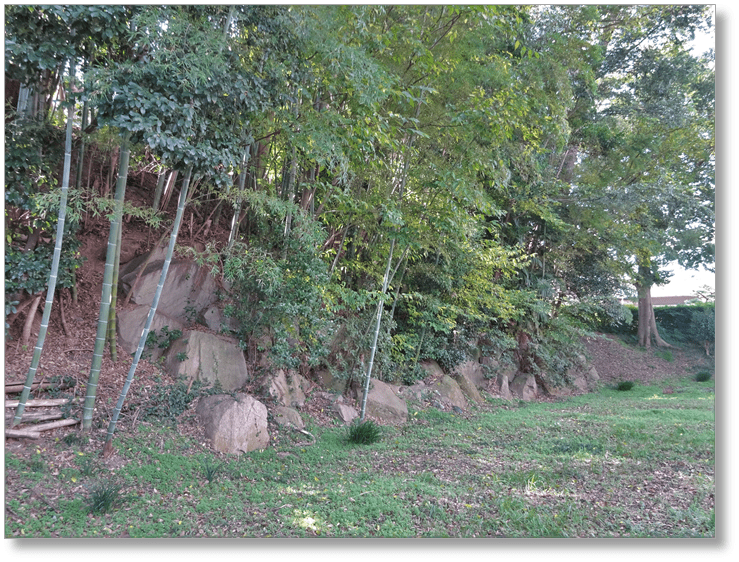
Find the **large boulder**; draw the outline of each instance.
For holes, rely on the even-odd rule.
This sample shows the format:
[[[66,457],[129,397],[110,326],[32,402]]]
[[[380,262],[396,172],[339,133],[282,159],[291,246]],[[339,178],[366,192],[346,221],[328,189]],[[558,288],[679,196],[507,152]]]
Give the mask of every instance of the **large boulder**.
[[[117,313],[117,322],[118,344],[128,353],[135,353],[140,341],[142,332],[150,311],[150,305],[143,305],[130,309],[122,310]],[[170,331],[177,330],[182,331],[185,327],[183,322],[176,318],[171,317],[157,310],[152,321],[149,334],[153,332],[161,333],[163,327],[167,327]],[[156,347],[146,351],[153,353],[151,358],[155,360],[161,355],[163,350]]]
[[[505,374],[500,374],[496,376],[494,386],[500,397],[506,400],[512,400],[513,396],[510,390],[508,376]]]
[[[196,411],[204,430],[206,437],[211,440],[214,449],[220,452],[237,454],[254,450],[267,448],[269,444],[269,437],[267,421],[268,412],[266,406],[258,401],[254,397],[244,394],[224,395],[213,395],[200,398]]]
[[[121,262],[119,274],[119,280],[122,279],[131,273],[136,272],[145,264],[160,262],[165,261],[168,245],[167,243],[162,243],[151,250],[129,260],[121,259]]]
[[[285,426],[293,426],[298,429],[304,429],[305,425],[298,411],[292,408],[284,406],[277,406],[274,411],[274,417],[277,424]]]
[[[419,381],[412,385],[400,387],[397,392],[398,396],[407,400],[422,402],[432,398],[434,395],[433,389],[421,381]]]
[[[232,317],[227,317],[221,308],[219,308],[216,304],[212,304],[202,311],[198,319],[198,320],[212,331],[218,333],[223,333],[236,332],[239,328],[239,323],[237,319]]]
[[[337,392],[345,392],[347,385],[347,380],[336,377],[327,369],[320,369],[314,372],[314,377],[318,384],[323,388]]]
[[[428,377],[434,378],[443,376],[444,372],[437,362],[433,360],[425,360],[420,362],[421,368],[426,372]]]
[[[273,398],[276,404],[296,408],[302,408],[306,400],[306,394],[310,389],[310,383],[301,375],[298,372],[291,370],[287,372],[279,368],[275,373],[266,376],[263,383],[267,394]]]
[[[479,404],[484,402],[484,400],[478,389],[478,386],[469,379],[468,376],[463,374],[454,376],[453,379],[457,384],[467,399]],[[484,388],[486,387],[482,386],[480,387]]]
[[[587,364],[585,357],[581,355],[579,363],[580,364],[568,370],[567,375],[571,385],[575,389],[580,392],[587,392],[595,389],[600,378],[595,367]]]
[[[532,401],[536,399],[537,395],[537,387],[535,379],[533,375],[519,374],[509,384],[509,388],[514,397],[518,398],[525,401]]]
[[[453,378],[448,375],[445,375],[433,385],[434,390],[438,392],[440,402],[451,407],[455,406],[464,410],[468,406],[463,392],[458,383]]]
[[[355,419],[359,417],[359,414],[355,408],[347,404],[341,403],[343,402],[336,401],[332,406],[333,411],[337,414],[340,420],[346,423],[352,422]]]
[[[365,409],[366,414],[386,423],[393,424],[401,424],[407,421],[408,412],[406,403],[394,393],[390,385],[376,379],[371,379],[370,384],[370,390],[368,394]],[[361,402],[363,394],[361,388],[358,393],[357,399]]]
[[[457,366],[452,374],[452,375],[459,383],[461,379],[465,379],[476,388],[483,389],[487,389],[490,380],[486,378],[482,364],[476,361],[466,361]]]
[[[217,300],[217,285],[215,279],[211,276],[207,267],[198,265],[193,262],[184,260],[173,260],[170,264],[158,305],[158,311],[168,316],[188,320],[194,321],[199,313]],[[153,300],[163,267],[163,261],[155,261],[148,263],[132,291],[131,300],[134,304],[150,305]],[[139,267],[130,272],[121,276],[119,284],[126,292],[130,292],[139,274]]]
[[[232,391],[241,389],[247,381],[248,377],[247,367],[243,352],[236,341],[228,337],[192,330],[184,333],[182,338],[174,342],[167,352],[165,367],[168,373],[177,378],[182,377],[189,381],[200,381],[208,385],[215,384],[218,380],[222,388],[227,391]]]

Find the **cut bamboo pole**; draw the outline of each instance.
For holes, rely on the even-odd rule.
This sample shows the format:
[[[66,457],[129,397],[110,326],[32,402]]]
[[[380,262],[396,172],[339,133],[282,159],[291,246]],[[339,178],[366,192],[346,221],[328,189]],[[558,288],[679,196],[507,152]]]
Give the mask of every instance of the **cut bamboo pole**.
[[[21,438],[40,439],[40,433],[36,431],[32,431],[14,430],[7,429],[5,432],[5,436],[11,438]]]
[[[80,420],[68,418],[70,419],[63,419],[58,421],[54,421],[44,424],[34,425],[32,429],[34,431],[41,432],[59,428],[78,424]]]
[[[66,419],[62,420],[34,426],[33,428],[16,430],[9,429],[5,431],[6,437],[19,438],[27,438],[36,439],[40,438],[41,432],[59,428],[78,424],[80,420],[72,419]]]
[[[20,422],[21,424],[30,423],[34,423],[44,421],[49,421],[61,419],[63,418],[63,414],[60,412],[56,412],[54,413],[41,414],[29,413],[24,413],[24,414]]]
[[[44,389],[53,388],[63,390],[72,387],[68,385],[61,386],[56,383],[50,382],[40,383],[42,384],[36,383],[32,384],[31,391],[39,389],[39,388]],[[21,383],[6,384],[4,388],[4,393],[17,393],[22,392],[25,383],[19,382]]]
[[[70,399],[38,399],[34,400],[28,400],[25,405],[27,407],[51,407],[64,405],[79,402],[79,399],[68,400]],[[20,400],[5,400],[5,408],[13,408],[18,406]]]

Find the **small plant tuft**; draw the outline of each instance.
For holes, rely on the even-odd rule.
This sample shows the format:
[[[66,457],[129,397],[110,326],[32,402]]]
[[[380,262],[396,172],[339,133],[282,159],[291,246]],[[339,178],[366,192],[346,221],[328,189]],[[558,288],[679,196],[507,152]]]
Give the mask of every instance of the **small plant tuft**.
[[[635,385],[635,383],[631,381],[622,381],[617,385],[616,389],[619,391],[629,391],[633,389]]]
[[[206,456],[204,460],[201,464],[203,474],[209,483],[216,479],[223,471],[223,464],[211,464],[210,459]]]
[[[84,500],[87,505],[90,513],[101,514],[107,512],[119,504],[123,500],[120,494],[121,486],[110,480],[101,480],[93,483],[87,487],[88,493]]]
[[[364,422],[351,424],[348,433],[348,442],[355,444],[372,444],[377,442],[381,439],[382,433],[380,426],[370,420]]]
[[[703,371],[696,374],[695,380],[698,382],[705,382],[711,379],[712,374],[706,371]]]
[[[81,475],[86,477],[90,477],[94,475],[99,469],[95,460],[92,456],[86,455],[78,458],[77,463]]]

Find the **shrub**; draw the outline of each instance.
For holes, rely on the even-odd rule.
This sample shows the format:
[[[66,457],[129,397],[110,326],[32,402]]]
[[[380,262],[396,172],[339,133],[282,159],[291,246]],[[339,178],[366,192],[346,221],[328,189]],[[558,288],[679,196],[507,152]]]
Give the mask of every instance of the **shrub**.
[[[711,373],[704,371],[697,373],[695,380],[698,382],[705,382],[711,379]]]
[[[355,444],[372,444],[378,442],[381,438],[381,427],[370,420],[364,422],[351,424],[348,433],[348,442]]]
[[[635,385],[635,383],[631,381],[622,381],[617,385],[616,389],[619,391],[629,391],[633,389]]]
[[[198,381],[194,382],[190,388],[182,380],[172,385],[161,385],[154,387],[153,393],[143,411],[143,419],[148,420],[153,419],[175,423],[178,418],[198,396],[222,392],[219,381],[212,387],[205,389],[202,382]]]

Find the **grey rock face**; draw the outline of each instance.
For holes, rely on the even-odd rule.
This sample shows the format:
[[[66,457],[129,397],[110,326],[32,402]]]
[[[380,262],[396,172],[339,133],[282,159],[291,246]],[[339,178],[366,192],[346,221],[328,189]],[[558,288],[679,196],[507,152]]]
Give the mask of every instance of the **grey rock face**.
[[[514,397],[519,398],[525,401],[532,401],[536,399],[537,393],[537,386],[533,375],[525,375],[521,374],[516,376],[513,381],[509,383],[509,388]]]
[[[406,403],[394,393],[391,387],[385,383],[376,379],[372,379],[367,399],[365,411],[367,415],[374,417],[383,422],[394,424],[401,424],[407,422],[408,412]],[[359,393],[358,400],[362,399],[361,393]]]
[[[266,406],[251,396],[244,394],[237,394],[235,399],[229,395],[214,395],[201,398],[196,409],[197,414],[203,426],[206,437],[211,440],[214,449],[221,452],[237,454],[259,449],[265,449],[269,444],[269,438],[267,422],[267,410]]]
[[[183,377],[189,381],[201,381],[206,384],[213,384],[218,380],[224,390],[232,391],[241,389],[247,381],[248,375],[247,367],[243,352],[236,341],[226,337],[198,331],[186,331],[182,338],[173,343],[167,353],[165,365],[165,369],[176,378]]]

